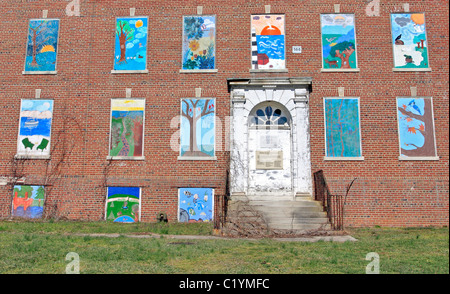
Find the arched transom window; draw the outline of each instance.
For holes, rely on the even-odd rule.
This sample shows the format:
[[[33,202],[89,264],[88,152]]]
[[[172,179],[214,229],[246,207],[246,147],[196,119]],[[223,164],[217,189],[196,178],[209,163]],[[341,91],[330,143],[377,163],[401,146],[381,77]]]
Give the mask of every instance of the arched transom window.
[[[258,128],[268,128],[272,127],[277,128],[290,128],[290,116],[282,105],[274,102],[268,103],[261,103],[254,107],[249,116],[249,127]]]

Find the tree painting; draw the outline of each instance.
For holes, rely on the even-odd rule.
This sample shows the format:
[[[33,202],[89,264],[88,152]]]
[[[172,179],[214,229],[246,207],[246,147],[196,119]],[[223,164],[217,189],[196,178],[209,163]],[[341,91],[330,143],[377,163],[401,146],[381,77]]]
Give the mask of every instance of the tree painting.
[[[428,55],[428,47],[426,35],[425,20],[425,15],[422,13],[395,13],[391,15],[392,40],[394,57],[394,68],[429,68]]]
[[[325,98],[324,101],[326,140],[326,157],[361,157],[360,121],[359,114],[359,99],[355,98]]]
[[[107,187],[107,196],[105,213],[105,217],[107,221],[126,223],[134,223],[140,221],[140,207],[141,191],[139,187]]]
[[[29,21],[25,68],[25,72],[37,72],[56,71],[56,61],[58,45],[59,20],[55,19],[33,19]]]
[[[408,157],[436,157],[436,151],[434,131],[434,123],[431,98],[415,98],[397,98],[397,107],[399,131],[400,155]]]
[[[110,156],[125,156],[130,157],[137,156],[135,157],[143,156],[143,143],[145,99],[112,99],[111,114],[111,124],[110,147]]]
[[[203,16],[185,16],[183,19],[183,42],[182,44],[183,58],[182,62],[183,66],[183,70],[192,70],[215,69],[215,33],[216,25],[215,16]]]
[[[354,18],[354,14],[321,14],[321,21],[322,45],[323,67],[325,68],[346,69],[357,68],[356,47],[356,40]]]
[[[12,212],[12,216],[15,217],[29,218],[32,219],[42,218],[43,214],[45,195],[45,191],[43,186],[31,186],[21,185],[23,186],[16,185],[13,189]]]
[[[181,150],[181,156],[192,157],[214,157],[215,123],[215,99],[182,99],[181,112],[181,136],[180,140]]]
[[[190,223],[195,222],[209,222],[213,221],[214,215],[214,190],[210,188],[179,188],[178,222],[186,222]]]
[[[145,70],[147,66],[147,49],[148,27],[148,17],[128,17],[126,18],[117,18],[116,23],[115,57],[114,70]]]

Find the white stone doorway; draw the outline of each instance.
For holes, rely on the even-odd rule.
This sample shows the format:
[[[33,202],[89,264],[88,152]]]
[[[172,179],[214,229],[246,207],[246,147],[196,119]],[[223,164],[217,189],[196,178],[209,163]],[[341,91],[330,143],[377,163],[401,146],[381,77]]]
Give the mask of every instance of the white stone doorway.
[[[312,181],[310,156],[309,113],[308,103],[311,86],[311,78],[275,78],[273,79],[249,79],[229,80],[229,87],[231,94],[230,163],[230,185],[231,197],[235,199],[242,197],[258,200],[262,198],[269,200],[293,200],[297,196],[312,195]]]

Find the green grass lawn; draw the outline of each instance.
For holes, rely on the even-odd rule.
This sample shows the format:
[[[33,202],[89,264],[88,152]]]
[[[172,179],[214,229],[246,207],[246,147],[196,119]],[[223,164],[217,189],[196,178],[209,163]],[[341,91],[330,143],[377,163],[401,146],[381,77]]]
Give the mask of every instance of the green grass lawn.
[[[68,252],[76,252],[80,258],[80,273],[93,274],[100,273],[201,274],[270,274],[335,273],[364,274],[368,263],[365,256],[372,251],[380,255],[380,273],[418,274],[449,273],[449,228],[377,228],[347,230],[358,242],[337,243],[333,242],[285,242],[268,239],[251,240],[247,239],[174,239],[164,237],[165,234],[178,235],[212,235],[212,224],[121,224],[101,222],[18,222],[2,221],[0,225],[0,273],[56,273],[63,274],[69,261],[64,260]],[[115,238],[84,236],[75,236],[76,233],[118,233],[123,235]],[[123,234],[144,234],[151,232],[162,235],[157,238],[131,238]]]

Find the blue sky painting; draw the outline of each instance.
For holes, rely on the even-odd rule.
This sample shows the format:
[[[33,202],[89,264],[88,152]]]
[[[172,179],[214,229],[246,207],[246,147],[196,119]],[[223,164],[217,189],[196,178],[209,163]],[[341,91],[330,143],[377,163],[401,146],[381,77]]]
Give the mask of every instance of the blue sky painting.
[[[116,22],[114,68],[114,70],[147,70],[147,53],[148,31],[148,17],[124,17],[122,18],[117,18]]]

